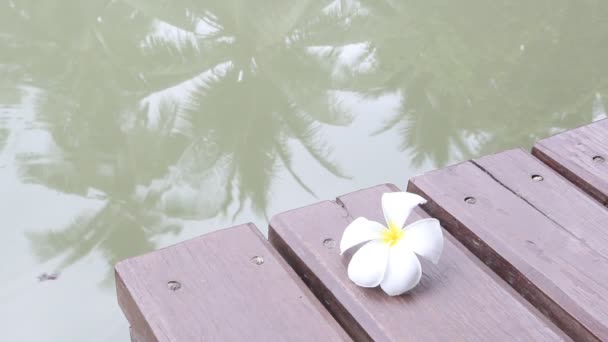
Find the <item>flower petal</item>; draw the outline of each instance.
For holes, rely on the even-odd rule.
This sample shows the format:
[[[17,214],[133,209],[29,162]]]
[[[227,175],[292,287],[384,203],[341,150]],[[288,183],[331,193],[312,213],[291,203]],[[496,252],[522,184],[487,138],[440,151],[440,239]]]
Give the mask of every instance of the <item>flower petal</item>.
[[[404,226],[405,221],[411,212],[417,205],[426,203],[426,200],[420,196],[416,194],[405,192],[395,192],[391,193],[384,193],[382,196],[382,207],[387,225],[393,225],[400,229]]]
[[[369,242],[360,248],[353,256],[348,266],[348,276],[356,285],[363,287],[376,287],[382,282],[387,266],[389,254],[389,245],[379,240],[375,240]]]
[[[377,222],[368,220],[362,217],[359,217],[350,223],[345,230],[340,241],[340,248],[341,254],[347,250],[363,242],[379,239],[382,237],[382,233],[387,229],[383,225]]]
[[[436,264],[441,256],[444,240],[442,230],[439,221],[433,218],[427,218],[415,222],[409,225],[404,228],[405,234],[402,242],[412,251]]]
[[[420,262],[415,254],[403,243],[399,243],[391,248],[388,260],[388,264],[384,278],[380,284],[384,292],[391,296],[395,296],[403,294],[413,288],[419,283],[422,274]]]

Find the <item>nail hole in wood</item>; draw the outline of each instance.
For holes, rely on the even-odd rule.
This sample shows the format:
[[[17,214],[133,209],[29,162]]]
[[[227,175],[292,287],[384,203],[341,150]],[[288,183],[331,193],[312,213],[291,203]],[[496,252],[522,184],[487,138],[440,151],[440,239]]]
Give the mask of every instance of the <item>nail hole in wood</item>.
[[[599,163],[605,162],[605,158],[601,156],[598,155],[593,157],[593,161]]]
[[[181,283],[177,281],[170,281],[167,283],[167,287],[172,291],[176,291],[180,289],[181,289]]]
[[[476,203],[476,199],[473,197],[467,197],[463,200],[467,203],[470,204],[474,204]]]
[[[251,262],[257,265],[261,265],[265,262],[264,261],[263,257],[259,256],[255,256],[250,259]]]
[[[323,244],[326,248],[331,249],[335,248],[336,244],[335,240],[331,239],[332,238],[328,238],[323,241]]]
[[[540,175],[536,174],[535,174],[531,176],[532,180],[537,181],[543,181],[544,179],[544,177]]]

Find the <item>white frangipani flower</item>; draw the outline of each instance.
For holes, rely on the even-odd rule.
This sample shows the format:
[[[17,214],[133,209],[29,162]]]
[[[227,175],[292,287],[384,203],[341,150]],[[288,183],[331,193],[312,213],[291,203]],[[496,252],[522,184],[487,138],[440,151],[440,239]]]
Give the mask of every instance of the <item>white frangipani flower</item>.
[[[413,288],[419,283],[422,273],[420,263],[416,254],[425,258],[436,264],[440,257],[443,247],[443,234],[438,220],[431,218],[423,219],[404,227],[407,218],[417,205],[426,203],[425,199],[418,195],[406,192],[383,193],[382,200],[382,205],[387,227],[379,223],[360,217],[351,222],[344,232],[340,244],[341,253],[361,243],[366,242],[353,256],[348,266],[348,276],[356,284],[363,287],[375,287],[379,285],[388,295],[393,296],[399,295]]]

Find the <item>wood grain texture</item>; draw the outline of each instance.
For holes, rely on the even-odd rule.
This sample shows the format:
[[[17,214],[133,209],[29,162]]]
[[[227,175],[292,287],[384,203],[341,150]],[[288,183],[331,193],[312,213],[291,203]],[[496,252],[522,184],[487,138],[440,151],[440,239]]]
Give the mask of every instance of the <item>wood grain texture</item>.
[[[608,119],[604,119],[594,123],[561,133],[538,142],[534,147],[532,153],[541,160],[602,203],[603,205],[608,206]]]
[[[582,190],[574,185],[548,166],[521,149],[516,149],[488,156],[474,160],[475,163],[493,178],[557,224],[558,225],[605,258],[608,258],[608,209],[592,198]]]
[[[410,182],[408,189],[430,200],[424,207],[431,215],[440,219],[444,227],[532,303],[577,341],[595,341],[608,338],[608,271],[608,260],[576,236],[510,190],[503,186],[472,162],[466,162],[444,169],[435,171],[413,178]],[[468,196],[476,199],[474,204],[465,200]],[[556,181],[549,175],[549,180]]]
[[[399,190],[394,185],[383,185],[339,197],[336,202],[326,201],[277,215],[270,222],[269,239],[307,283],[341,324],[358,341],[546,341],[569,339],[454,239],[449,234],[445,234],[444,254],[437,266],[422,260],[423,274],[421,282],[412,292],[398,297],[389,297],[379,289],[366,289],[355,286],[347,277],[346,269],[351,253],[343,257],[339,255],[339,240],[345,228],[355,217],[363,216],[382,223],[383,219],[380,202],[382,193]],[[410,218],[410,222],[427,216],[421,209],[417,209]],[[330,243],[323,243],[329,239],[335,240],[335,247]]]
[[[116,267],[118,300],[139,342],[156,341],[349,341],[349,337],[289,267],[264,239],[253,225],[249,224],[219,231],[144,255],[121,261]],[[182,287],[174,291],[170,290],[167,284],[172,281],[178,281]],[[250,260],[257,256],[262,257],[264,262],[258,265]]]

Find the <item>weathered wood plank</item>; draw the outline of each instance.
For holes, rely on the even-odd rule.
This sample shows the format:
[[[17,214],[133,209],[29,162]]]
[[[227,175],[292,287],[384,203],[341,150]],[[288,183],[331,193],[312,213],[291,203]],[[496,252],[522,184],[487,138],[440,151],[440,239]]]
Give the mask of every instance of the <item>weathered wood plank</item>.
[[[595,341],[608,338],[608,271],[608,260],[574,235],[498,182],[470,161],[443,169],[435,171],[411,179],[408,189],[430,200],[424,207],[431,215],[440,219],[445,228],[450,232],[531,302],[576,340]]]
[[[532,151],[534,155],[578,186],[590,194],[604,205],[608,207],[608,118],[539,141],[534,147]]]
[[[141,338],[139,333],[132,329],[134,328],[130,327],[129,329],[130,333],[130,336],[131,342],[142,342],[145,341]]]
[[[349,222],[359,216],[383,222],[380,200],[382,193],[399,190],[394,185],[383,185],[340,197],[337,202],[327,201],[277,215],[271,220],[269,232],[270,241],[306,281],[319,298],[356,340],[395,341],[486,341],[490,340],[511,341],[544,341],[568,339],[499,278],[447,233],[443,256],[437,266],[423,260],[423,277],[421,283],[411,293],[396,297],[388,297],[380,289],[365,289],[354,286],[347,277],[346,268],[349,257],[340,257],[338,245],[341,234]],[[423,218],[426,214],[418,208],[413,214],[409,221]]]
[[[256,227],[251,224],[215,232],[155,252],[121,261],[116,267],[116,277],[119,303],[132,326],[135,337],[140,341],[264,341],[276,340],[295,341],[342,341],[350,339],[343,330],[272,247],[261,236]]]
[[[476,164],[497,181],[523,199],[532,206],[592,249],[608,258],[608,209],[546,165],[526,152],[520,149],[516,149],[484,157],[474,160]]]

